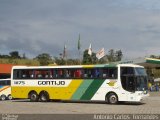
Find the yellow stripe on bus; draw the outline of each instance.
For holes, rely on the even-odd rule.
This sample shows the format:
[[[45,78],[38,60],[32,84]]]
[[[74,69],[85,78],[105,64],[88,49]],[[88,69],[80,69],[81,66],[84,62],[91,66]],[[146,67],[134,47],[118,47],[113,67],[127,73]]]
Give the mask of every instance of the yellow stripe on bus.
[[[43,90],[47,91],[49,95],[50,99],[59,99],[70,100],[72,96],[79,87],[83,81],[82,79],[78,80],[72,80],[70,84],[68,85],[70,86],[64,87],[34,87],[36,86],[30,87],[32,86],[25,87],[21,86],[23,87],[17,86],[19,87],[12,86],[12,95],[14,99],[14,95],[16,98],[28,98],[28,93],[33,90],[37,92],[38,94]]]
[[[83,65],[83,68],[93,68],[95,66],[93,65]]]
[[[51,95],[51,98],[56,99],[64,99],[69,100],[75,92],[79,87],[80,85],[83,81],[84,80],[72,80],[72,81],[68,87],[62,87],[58,88],[60,87],[56,87],[52,90],[55,91],[52,93],[55,93]],[[50,94],[52,91],[51,89]]]

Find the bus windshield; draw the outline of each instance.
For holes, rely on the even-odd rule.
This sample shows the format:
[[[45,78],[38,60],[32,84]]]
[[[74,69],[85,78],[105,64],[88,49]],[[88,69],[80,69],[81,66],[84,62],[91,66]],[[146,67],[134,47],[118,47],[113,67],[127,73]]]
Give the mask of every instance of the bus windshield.
[[[135,85],[135,90],[140,91],[142,91],[147,90],[148,86],[147,88],[147,76],[146,72],[144,68],[135,68],[135,81],[136,85],[135,83],[136,87]]]
[[[142,91],[147,90],[147,76],[146,72],[144,68],[136,67],[121,67],[121,81],[123,89],[124,89],[131,92],[136,91]]]

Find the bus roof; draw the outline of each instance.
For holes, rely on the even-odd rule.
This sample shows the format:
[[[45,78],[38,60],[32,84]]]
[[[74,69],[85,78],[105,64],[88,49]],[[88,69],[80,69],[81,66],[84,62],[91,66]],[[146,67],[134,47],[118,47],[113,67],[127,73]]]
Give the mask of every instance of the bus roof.
[[[145,67],[135,64],[118,64],[118,66],[123,67],[121,66],[126,67],[140,67],[144,68]]]
[[[126,66],[135,67],[141,67],[143,66],[132,64],[98,64],[96,65],[66,65],[60,66],[62,65],[58,66],[13,66],[13,69],[36,69],[47,68],[45,69],[50,68],[89,68],[100,67],[98,68],[105,67],[113,67],[124,66],[128,67]]]

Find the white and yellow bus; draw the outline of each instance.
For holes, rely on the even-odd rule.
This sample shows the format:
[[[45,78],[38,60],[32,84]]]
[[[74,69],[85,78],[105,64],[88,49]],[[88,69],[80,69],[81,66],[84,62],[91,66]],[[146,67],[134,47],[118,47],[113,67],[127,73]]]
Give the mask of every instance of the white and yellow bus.
[[[41,101],[45,102],[51,99],[66,100],[88,100],[105,101],[111,104],[114,104],[120,101],[131,101],[140,102],[148,95],[147,88],[147,75],[145,71],[144,67],[138,65],[128,64],[106,64],[104,65],[90,65],[68,66],[39,66],[35,67],[19,66],[15,66],[12,68],[11,81],[11,92],[13,98],[24,98],[28,99],[28,98],[32,101]]]
[[[0,100],[8,100],[6,99],[11,100],[12,99],[11,92],[11,79],[10,78],[8,79],[0,79]]]

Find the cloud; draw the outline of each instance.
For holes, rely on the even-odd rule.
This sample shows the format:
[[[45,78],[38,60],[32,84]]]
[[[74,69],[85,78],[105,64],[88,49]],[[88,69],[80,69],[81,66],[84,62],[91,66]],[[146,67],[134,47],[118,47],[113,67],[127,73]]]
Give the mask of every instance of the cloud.
[[[159,54],[159,50],[158,48],[160,43],[159,39],[160,25],[160,18],[159,14],[160,10],[160,4],[159,0],[118,0],[100,0],[102,1],[92,0],[85,1],[83,0],[79,1],[69,0],[44,0],[29,0],[25,1],[17,0],[12,1],[6,0],[4,1],[0,1],[0,48],[1,54],[8,53],[13,50],[18,50],[27,55],[31,57],[34,57],[41,53],[49,53],[53,56],[58,56],[63,50],[64,44],[68,45],[67,46],[68,53],[70,57],[77,57],[77,44],[79,32],[81,34],[81,38],[82,50],[87,49],[90,43],[92,43],[93,49],[95,52],[104,47],[107,52],[110,48],[116,49],[121,49],[126,57],[134,57],[145,56],[147,50],[147,54]]]

